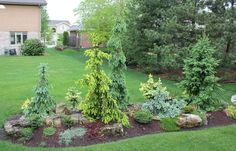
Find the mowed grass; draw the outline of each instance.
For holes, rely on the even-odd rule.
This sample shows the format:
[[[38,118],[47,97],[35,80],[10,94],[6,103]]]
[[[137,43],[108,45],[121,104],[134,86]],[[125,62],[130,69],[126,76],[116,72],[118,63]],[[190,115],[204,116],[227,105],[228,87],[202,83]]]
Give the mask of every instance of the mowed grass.
[[[83,75],[87,73],[84,68],[85,67],[86,57],[83,56],[83,51],[77,51],[70,49],[63,52],[56,51],[49,48],[47,56],[37,57],[25,57],[21,56],[9,57],[0,57],[0,124],[3,124],[8,117],[20,111],[20,107],[24,100],[33,96],[33,90],[38,78],[38,67],[40,63],[44,63],[48,64],[49,70],[49,80],[53,87],[51,93],[57,102],[61,102],[65,101],[65,94],[68,88],[75,85],[75,81],[77,81],[83,77]],[[88,147],[64,149],[65,150],[118,150],[116,151],[125,150],[131,151],[170,150],[172,151],[177,150],[208,150],[206,151],[217,150],[221,151],[224,150],[234,150],[236,144],[232,141],[236,139],[236,126],[229,126],[220,128],[206,130],[193,132],[188,132],[172,133],[153,135],[129,139],[108,144],[98,145]],[[140,83],[147,80],[148,76],[140,72],[129,69],[125,73],[126,75],[127,85],[131,102],[141,103],[145,101],[139,90]],[[215,91],[215,96],[228,102],[230,102],[230,98],[236,91],[236,84],[225,84],[221,86],[222,90]],[[53,149],[35,149],[22,147],[21,145],[15,145],[8,142],[1,141],[0,144],[0,151],[15,150],[55,150]],[[180,95],[182,91],[176,82],[162,79],[163,83],[173,95]],[[107,73],[109,73],[109,67],[107,64],[103,66]],[[83,95],[85,95],[86,90],[82,88]]]

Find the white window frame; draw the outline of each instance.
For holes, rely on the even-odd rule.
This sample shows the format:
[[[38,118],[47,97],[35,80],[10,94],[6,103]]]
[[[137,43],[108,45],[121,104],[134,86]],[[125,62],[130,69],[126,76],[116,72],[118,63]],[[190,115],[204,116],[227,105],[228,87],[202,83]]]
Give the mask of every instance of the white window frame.
[[[12,33],[14,33],[14,36],[15,40],[14,44],[11,44],[12,45],[21,45],[25,42],[24,41],[23,39],[25,38],[23,38],[25,33],[26,33],[27,38],[26,39],[27,41],[28,37],[27,32],[14,32],[10,32],[10,43],[11,43],[11,39]],[[19,34],[21,38],[21,42],[19,43],[17,43],[17,37]]]

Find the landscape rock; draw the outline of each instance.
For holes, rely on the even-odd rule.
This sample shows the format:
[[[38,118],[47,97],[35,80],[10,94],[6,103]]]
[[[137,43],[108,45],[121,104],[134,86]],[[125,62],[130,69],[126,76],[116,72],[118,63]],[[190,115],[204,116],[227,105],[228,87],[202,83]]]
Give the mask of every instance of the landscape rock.
[[[104,135],[113,136],[120,135],[124,135],[124,130],[122,124],[116,123],[115,124],[109,125],[107,125],[101,129],[101,133]]]
[[[7,121],[4,125],[4,129],[7,134],[12,135],[19,135],[20,131],[24,128],[28,126],[29,126],[29,122],[27,121],[25,117],[21,116],[19,117],[18,118]]]
[[[45,117],[44,121],[45,125],[50,126],[61,127],[62,125],[62,117],[59,115],[51,115],[53,116],[49,116]]]
[[[70,114],[71,119],[75,124],[80,123],[80,119],[82,118],[82,114],[78,113],[76,113],[71,115]]]
[[[139,104],[131,104],[129,105],[128,106],[128,111],[126,113],[128,116],[133,117],[135,112],[139,111],[141,109],[141,105]]]
[[[59,103],[61,104],[57,104],[56,109],[56,114],[64,114],[68,115],[72,113],[71,112],[70,107],[69,109],[65,103]]]
[[[196,127],[202,125],[202,121],[203,122],[201,118],[200,117],[200,116],[192,114],[182,114],[179,118],[178,116],[177,122],[176,122],[179,127],[184,128],[191,128]]]
[[[236,105],[236,95],[233,95],[231,98],[231,102]]]

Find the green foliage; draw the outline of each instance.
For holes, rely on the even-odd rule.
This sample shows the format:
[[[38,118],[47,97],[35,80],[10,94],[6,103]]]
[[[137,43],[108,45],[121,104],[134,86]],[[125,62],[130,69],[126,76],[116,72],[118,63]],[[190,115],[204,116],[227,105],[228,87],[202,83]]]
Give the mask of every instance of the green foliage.
[[[63,44],[64,46],[68,46],[69,44],[69,33],[65,31],[63,34]]]
[[[235,21],[236,17],[236,11],[235,6],[236,0],[206,0],[208,1],[204,1],[205,6],[209,8],[210,11],[207,13],[205,13],[205,23],[204,23],[206,27],[205,30],[211,40],[218,51],[217,52],[217,57],[221,60],[223,60],[220,65],[224,67],[226,67],[231,64],[234,61],[231,56],[235,55],[235,51],[236,47],[235,43],[236,41],[236,25]]]
[[[47,10],[47,7],[41,7],[41,35],[45,42],[46,39],[47,41],[51,40],[52,36],[52,32],[50,28],[49,27],[48,23],[49,17]]]
[[[56,129],[53,127],[46,127],[48,128],[44,128],[43,131],[43,135],[46,137],[54,135],[56,133]]]
[[[29,114],[31,115],[27,117],[27,119],[29,123],[29,124],[33,129],[37,128],[42,125],[43,121],[42,117],[38,114]]]
[[[40,56],[44,55],[45,51],[46,48],[45,48],[44,44],[39,41],[41,40],[35,39],[29,39],[25,41],[21,49],[22,50],[22,54],[25,56]]]
[[[110,75],[110,80],[111,78],[112,82],[110,85],[110,89],[113,99],[117,100],[117,105],[118,103],[119,108],[123,110],[127,108],[128,102],[126,85],[124,71],[126,68],[126,63],[125,65],[126,59],[126,58],[123,52],[122,40],[122,36],[125,30],[125,24],[123,20],[121,19],[117,19],[115,26],[113,28],[112,35],[108,42],[108,47],[112,50],[110,50],[112,56],[110,60],[110,65],[112,69],[111,68],[112,71]]]
[[[135,111],[134,117],[135,121],[139,122],[137,123],[145,124],[150,123],[152,120],[152,115],[150,111],[146,110],[140,110],[136,112]]]
[[[24,128],[20,131],[21,137],[22,138],[24,138],[24,140],[28,140],[32,138],[33,134],[33,129],[31,128]]]
[[[67,146],[71,144],[72,143],[72,139],[76,137],[83,137],[85,135],[86,131],[86,129],[84,128],[75,128],[73,129],[68,129],[63,132],[60,133],[59,140],[60,138],[59,143],[61,144],[65,144]]]
[[[148,81],[145,83],[141,83],[140,89],[139,89],[145,98],[146,99],[152,99],[154,98],[154,94],[156,90],[158,87],[164,90],[163,91],[167,90],[165,89],[167,88],[161,87],[160,86],[161,83],[160,78],[158,83],[155,82],[152,75],[150,73]]]
[[[63,118],[63,123],[68,127],[72,127],[74,125],[74,121],[72,120],[70,116],[65,115]]]
[[[200,22],[199,19],[201,19],[200,14],[201,13],[197,13],[200,7],[200,0],[191,1],[193,0],[178,1],[150,0],[146,1],[142,0],[130,0],[129,2],[127,14],[127,31],[124,40],[126,57],[129,64],[136,65],[141,68],[150,72],[163,72],[170,69],[175,69],[181,67],[183,63],[183,59],[188,55],[188,48],[191,44],[195,42],[198,34],[202,32],[202,28],[197,28],[195,23]]]
[[[27,116],[31,116],[32,114],[36,114],[42,117],[48,115],[55,107],[55,103],[51,97],[49,93],[49,85],[50,87],[47,77],[47,67],[45,64],[41,64],[39,67],[39,80],[37,85],[35,89],[35,93],[36,95],[32,98],[31,102],[27,108],[26,108],[24,112],[26,115]]]
[[[167,92],[165,87],[163,87],[160,78],[158,82],[155,82],[152,77],[153,76],[149,76],[149,79],[147,83],[141,84],[141,88],[140,89],[142,93],[143,91],[143,96],[147,98],[147,102],[144,103],[142,107],[143,109],[148,110],[154,115],[159,117],[161,118],[165,118],[169,117],[173,118],[179,115],[180,115],[182,108],[186,105],[185,101],[181,100],[171,99],[169,92]]]
[[[177,119],[175,118],[163,118],[162,120],[161,118],[160,124],[161,128],[166,131],[169,132],[175,131],[179,131],[180,129],[177,125],[176,123]]]
[[[191,114],[197,115],[201,118],[203,122],[202,123],[203,125],[206,121],[207,123],[207,117],[206,113],[207,115],[206,111],[200,110],[194,110]]]
[[[77,106],[82,100],[81,93],[75,88],[77,87],[71,87],[70,89],[69,87],[67,94],[66,92],[66,97],[65,97],[67,101],[69,101],[73,107],[74,108],[76,108],[76,104]]]
[[[214,100],[212,96],[212,94],[215,89],[217,85],[218,78],[216,76],[215,78],[216,68],[218,64],[220,62],[213,57],[215,50],[210,44],[210,43],[209,39],[205,36],[203,36],[194,46],[190,55],[185,61],[184,70],[184,74],[185,78],[182,82],[182,85],[185,90],[185,93],[188,94],[193,103],[196,104],[205,110],[208,110],[214,102]]]
[[[92,43],[96,46],[100,44],[105,44],[108,40],[111,34],[112,29],[115,22],[114,18],[115,18],[117,10],[117,5],[118,1],[102,0],[82,0],[79,6],[75,11],[76,13],[79,17],[83,24],[84,28],[90,35]]]
[[[227,112],[228,116],[234,119],[236,119],[236,107],[234,106],[228,106],[226,109],[226,114]]]
[[[192,113],[196,108],[192,105],[188,105],[183,108],[184,113]]]
[[[110,92],[109,86],[111,83],[111,81],[106,74],[102,69],[103,60],[105,59],[109,59],[110,55],[101,51],[100,50],[95,48],[96,49],[90,50],[85,51],[85,55],[89,57],[86,68],[88,70],[90,70],[90,73],[86,75],[84,79],[80,81],[81,85],[84,86],[88,86],[88,92],[86,96],[84,101],[80,103],[80,107],[83,111],[83,114],[90,117],[95,118],[100,118],[104,123],[108,123],[112,121],[116,121],[123,124],[124,125],[129,125],[128,118],[125,114],[121,112],[118,108],[116,100],[113,99]]]

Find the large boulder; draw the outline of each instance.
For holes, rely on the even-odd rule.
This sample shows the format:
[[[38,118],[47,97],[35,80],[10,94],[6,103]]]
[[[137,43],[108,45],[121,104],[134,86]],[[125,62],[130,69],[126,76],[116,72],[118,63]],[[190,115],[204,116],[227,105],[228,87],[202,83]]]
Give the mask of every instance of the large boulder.
[[[9,119],[6,123],[5,121],[4,128],[5,132],[10,135],[19,135],[21,130],[24,128],[29,126],[29,123],[24,116],[21,116],[14,119],[10,120]]]
[[[70,108],[68,107],[67,106],[65,103],[59,103],[61,104],[57,104],[56,109],[56,114],[64,114],[68,115],[72,113],[70,112],[72,112]]]
[[[184,128],[191,128],[195,127],[200,126],[202,125],[203,121],[200,116],[192,114],[182,114],[179,118],[178,116],[177,122],[176,122],[179,127]]]
[[[124,135],[124,130],[122,124],[116,123],[115,124],[109,125],[107,125],[101,129],[101,133],[104,135],[112,136],[123,135]]]

